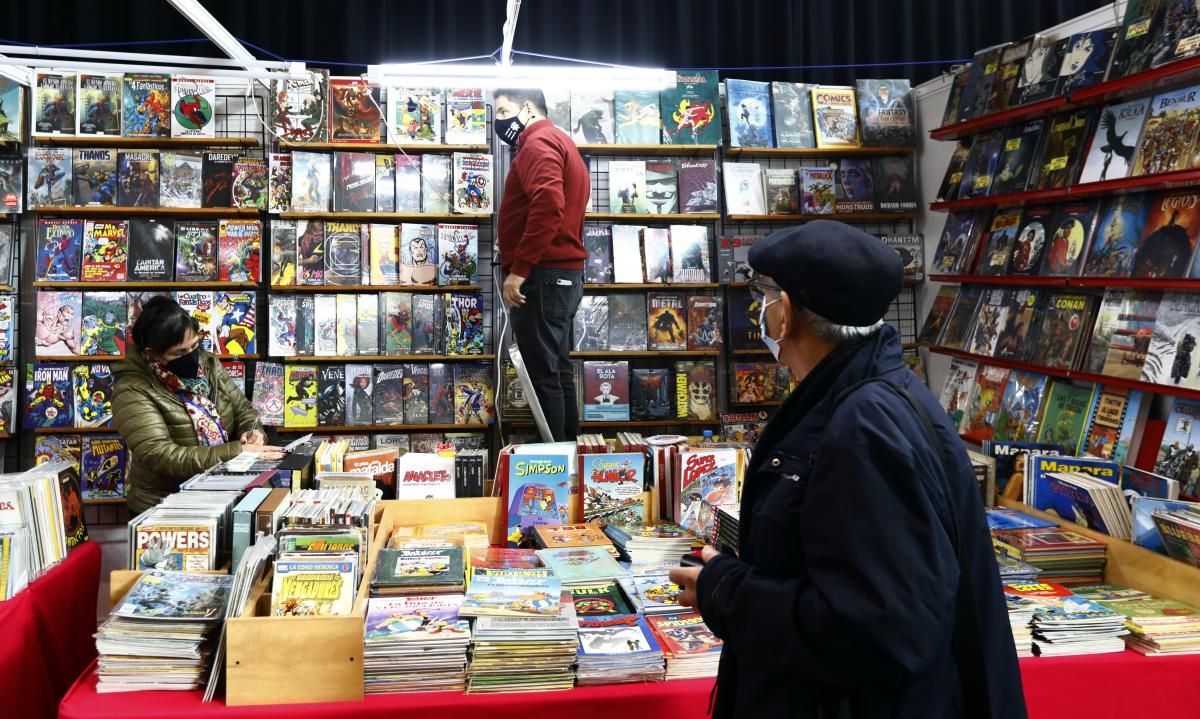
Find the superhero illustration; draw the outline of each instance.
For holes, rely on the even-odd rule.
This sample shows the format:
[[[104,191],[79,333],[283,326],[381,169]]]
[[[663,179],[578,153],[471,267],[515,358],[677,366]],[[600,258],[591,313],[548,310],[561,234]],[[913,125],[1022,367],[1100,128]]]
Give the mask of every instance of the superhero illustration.
[[[67,176],[65,170],[52,160],[48,160],[35,177],[32,185],[33,189],[30,199],[31,205],[46,205],[61,204],[65,202],[67,182]]]
[[[217,343],[220,354],[238,355],[255,353],[255,310],[253,293],[231,293],[219,292],[215,294],[214,306],[220,317],[217,327]]]
[[[465,382],[456,386],[461,400],[456,413],[456,424],[488,424],[493,408],[488,398],[487,388],[481,382]]]
[[[681,100],[678,106],[671,115],[675,123],[675,127],[671,134],[678,135],[685,130],[690,130],[694,136],[699,134],[715,118],[715,108],[708,102],[693,103],[687,98]]]
[[[331,108],[330,127],[332,140],[341,140],[375,142],[379,141],[381,114],[377,96],[377,90],[361,79],[347,79],[343,80],[332,80],[330,84]]]
[[[123,134],[127,136],[168,136],[170,132],[170,105],[169,80],[166,76],[150,78],[142,78],[133,76],[125,78],[124,87],[125,94],[123,103],[124,123]]]
[[[119,321],[115,312],[109,310],[99,316],[89,315],[83,317],[81,337],[81,355],[101,355],[110,356],[123,355],[125,346],[125,322]]]
[[[470,237],[465,234],[456,231],[453,235],[453,249],[450,253],[443,252],[441,272],[443,276],[453,281],[470,282],[475,277],[477,270],[477,263],[475,254],[469,251],[470,245]]]

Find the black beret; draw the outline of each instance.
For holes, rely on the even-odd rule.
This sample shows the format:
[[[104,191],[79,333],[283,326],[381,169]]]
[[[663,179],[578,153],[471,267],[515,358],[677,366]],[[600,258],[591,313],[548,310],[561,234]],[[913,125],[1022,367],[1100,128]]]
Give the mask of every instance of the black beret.
[[[902,288],[904,267],[896,251],[876,237],[843,223],[827,220],[819,220],[769,233],[751,248],[748,257],[749,264],[757,273],[771,277],[793,302],[836,324],[857,327],[870,326],[883,318]]]

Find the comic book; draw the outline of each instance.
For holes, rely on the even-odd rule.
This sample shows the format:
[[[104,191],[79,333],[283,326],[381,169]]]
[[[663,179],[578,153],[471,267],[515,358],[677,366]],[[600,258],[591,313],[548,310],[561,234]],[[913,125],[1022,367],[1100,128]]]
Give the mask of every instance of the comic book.
[[[464,214],[490,214],[493,210],[493,176],[492,155],[455,152],[452,156],[453,170],[453,212]]]
[[[743,80],[727,79],[725,84],[727,109],[731,147],[775,147],[773,127],[773,108],[771,100],[770,87],[769,83]]]
[[[374,420],[373,394],[374,372],[372,365],[358,364],[349,364],[344,366],[344,388],[343,395],[345,411],[344,424],[348,426],[367,426],[373,424]]]
[[[803,83],[779,82],[771,82],[771,96],[773,105],[774,127],[777,146],[781,148],[815,148],[815,138],[812,125],[811,86]]]
[[[297,355],[297,336],[296,297],[291,295],[272,294],[269,299],[269,342],[268,353],[274,357],[292,357]]]
[[[978,371],[967,412],[964,418],[964,423],[960,428],[965,437],[973,441],[980,442],[991,439],[995,430],[1003,396],[1008,381],[1009,369],[981,364]]]
[[[650,350],[687,350],[687,329],[685,313],[685,301],[682,293],[664,292],[650,292],[648,296],[648,321]]]
[[[74,151],[71,166],[71,196],[75,205],[114,205],[116,200],[117,186],[117,175],[116,150],[110,149],[79,148]]]
[[[1012,288],[1008,294],[1009,307],[1004,323],[1001,327],[994,354],[998,358],[1017,361],[1025,360],[1029,352],[1031,342],[1036,338],[1045,308],[1045,295],[1042,290],[1034,288]]]
[[[1164,293],[1157,310],[1153,331],[1142,369],[1141,381],[1178,387],[1200,388],[1200,377],[1195,376],[1200,364],[1200,353],[1195,353],[1196,340],[1200,337],[1200,295],[1188,292],[1171,290]]]
[[[450,355],[459,355],[482,354],[487,341],[484,319],[484,302],[482,293],[451,293],[447,295],[445,317],[445,354]]]
[[[270,228],[271,246],[271,253],[270,286],[275,287],[284,287],[296,285],[297,275],[296,253],[297,251],[296,220],[271,220]]]
[[[155,207],[159,205],[159,150],[128,150],[118,149],[117,154],[117,205],[129,207]]]
[[[82,301],[80,345],[80,354],[86,356],[102,355],[107,356],[117,356],[124,355],[126,342],[127,314],[127,298],[124,292],[90,292],[83,292]]]
[[[960,358],[954,358],[951,362],[939,400],[956,429],[960,431],[964,429],[964,420],[978,371],[978,366],[976,362]]]
[[[218,291],[214,293],[212,320],[215,336],[216,353],[224,355],[253,355],[257,353],[256,330],[256,296],[254,292],[230,292]]]
[[[1002,396],[992,441],[1031,441],[1038,435],[1043,399],[1046,393],[1048,379],[1046,376],[1018,370],[1013,370],[1010,374]]]
[[[1005,43],[985,48],[976,52],[968,69],[962,91],[958,98],[957,122],[977,117],[984,113],[997,77]]]
[[[357,298],[357,331],[358,351],[360,355],[372,356],[381,354],[379,328],[379,297],[371,294],[360,294]]]
[[[218,252],[219,256],[219,280],[223,282],[249,282],[258,283],[260,279],[262,221],[255,219],[220,219],[219,224]]]
[[[680,503],[677,524],[700,537],[712,537],[718,506],[736,503],[736,474],[738,463],[738,450],[730,448],[681,451],[679,456],[680,480]]]
[[[764,347],[761,340],[761,334],[758,326],[761,304],[752,298],[747,289],[728,292],[728,330],[727,337],[730,348],[734,350],[756,350]]]
[[[670,281],[677,283],[707,283],[711,281],[711,273],[709,257],[709,240],[707,227],[698,225],[671,225],[670,230],[671,257],[672,271]]]
[[[1097,396],[1097,385],[1089,384],[1078,386],[1056,379],[1047,394],[1044,409],[1044,414],[1036,441],[1043,443],[1056,444],[1067,448],[1069,454],[1077,456],[1082,453],[1082,445],[1092,409]]]
[[[942,285],[932,303],[928,314],[917,338],[919,344],[927,346],[938,346],[938,341],[946,325],[959,293],[959,287],[951,285]]]
[[[15,363],[17,347],[16,324],[16,314],[19,308],[17,294],[0,294],[0,362]],[[8,385],[11,390],[12,382],[11,371],[8,380]],[[9,392],[10,398],[13,393]]]
[[[764,362],[735,362],[733,369],[734,391],[732,399],[733,404],[749,404],[760,403],[765,400],[765,375]]]
[[[422,197],[421,156],[400,154],[394,157],[394,162],[396,175],[395,184],[395,211],[402,213],[416,213],[421,211]]]
[[[445,145],[484,145],[487,139],[486,114],[483,88],[449,88],[446,93],[446,108]]]
[[[1001,51],[1000,63],[995,74],[991,93],[986,104],[985,113],[990,114],[1004,111],[1015,105],[1019,98],[1016,91],[1024,62],[1033,46],[1033,38],[1029,37],[1010,45]]]
[[[839,148],[860,146],[857,108],[854,88],[846,86],[814,86],[811,92],[816,144],[820,148]]]
[[[397,187],[396,180],[396,156],[379,154],[374,156],[374,212],[396,212],[396,191]]]
[[[438,246],[436,225],[405,223],[400,227],[400,260],[399,283],[403,285],[436,285],[438,276]]]
[[[128,251],[127,222],[123,220],[110,221],[106,220],[85,220],[83,230],[81,277],[84,282],[105,281],[126,281],[127,271]]]
[[[764,173],[765,187],[765,195],[768,214],[785,215],[799,214],[800,208],[800,196],[797,180],[797,170],[785,168],[782,169],[767,168]]]
[[[629,374],[629,361],[584,361],[583,366],[584,388],[583,417],[584,421],[628,421],[630,417]]]
[[[967,160],[970,154],[971,140],[959,140],[952,154],[941,184],[935,198],[939,202],[958,199],[958,194],[961,188]]]
[[[801,214],[834,214],[837,194],[834,189],[835,181],[835,170],[831,167],[803,167],[798,170],[801,196],[800,209]]]
[[[716,70],[676,70],[676,87],[660,91],[659,102],[664,144],[721,145],[722,125],[720,110],[718,74]]]
[[[292,155],[288,153],[270,153],[267,181],[267,195],[266,208],[268,212],[275,213],[285,212],[291,210],[292,164]],[[164,159],[164,174],[165,172],[165,157]]]
[[[998,174],[1000,157],[1004,147],[1004,132],[1000,129],[977,136],[973,141],[964,166],[962,182],[957,195],[957,199],[966,199],[986,196],[993,193],[993,184]]]
[[[614,135],[614,99],[611,91],[598,91],[576,87],[571,89],[571,134],[577,144],[612,144]]]
[[[469,225],[439,224],[437,227],[439,267],[438,286],[475,285],[478,281],[478,225]]]
[[[69,148],[53,147],[31,147],[28,152],[28,169],[26,175],[28,183],[28,203],[30,207],[49,206],[65,206],[74,204],[73,195],[73,185],[72,154]]]
[[[1133,0],[1126,5],[1123,21],[1119,28],[1116,47],[1108,74],[1108,78],[1113,80],[1148,69],[1159,48],[1162,37],[1162,25],[1167,3],[1162,0]]]
[[[604,224],[585,224],[583,240],[588,256],[585,266],[584,282],[590,284],[609,284],[613,282],[612,231],[612,226]]]
[[[333,211],[338,212],[370,212],[375,210],[376,200],[375,176],[376,170],[376,156],[368,152],[338,152],[333,154]]]
[[[388,121],[388,142],[392,144],[436,144],[441,142],[442,134],[441,122],[443,99],[443,90],[439,88],[422,87],[418,88],[387,86]]]
[[[74,135],[76,126],[75,116],[76,110],[76,73],[60,73],[36,71],[34,75],[33,86],[33,96],[31,104],[32,132],[33,136],[60,135]]]
[[[1099,210],[1099,199],[1060,206],[1048,228],[1048,242],[1040,275],[1045,276],[1076,276],[1082,265],[1086,248],[1090,245],[1092,233]]]
[[[722,296],[690,295],[687,299],[688,350],[720,349],[724,344],[722,334],[723,300]]]
[[[118,434],[109,435],[85,435],[81,437],[80,480],[83,500],[121,498],[125,496],[125,478],[127,466],[127,450],[125,442]]]
[[[50,281],[63,282],[80,280],[81,249],[84,223],[82,219],[40,219],[38,223],[37,243],[36,276],[38,281]]]
[[[403,423],[408,425],[419,424],[426,424],[430,422],[431,376],[430,365],[425,363],[406,363],[404,367],[403,390]]]
[[[258,361],[255,365],[255,376],[251,404],[258,413],[261,421],[266,426],[278,427],[284,424],[284,386],[285,370],[281,363]]]
[[[678,171],[674,159],[649,160],[645,162],[645,199],[646,211],[652,214],[675,214],[679,212],[679,196]]]
[[[1154,473],[1179,481],[1179,498],[1195,502],[1200,495],[1200,480],[1197,473],[1195,449],[1200,443],[1200,422],[1196,422],[1200,415],[1200,402],[1175,396],[1166,422],[1166,426],[1154,464]]]
[[[880,212],[914,212],[918,206],[918,197],[913,157],[909,155],[876,158],[873,163],[874,173],[875,201]]]
[[[215,137],[216,79],[211,77],[175,75],[171,77],[171,134],[172,138],[193,137]]]
[[[1096,402],[1089,421],[1087,433],[1081,451],[1087,455],[1123,463],[1128,455],[1136,455],[1140,438],[1134,436],[1139,425],[1143,425],[1149,409],[1149,399],[1143,391],[1108,385],[1104,385],[1098,389]]]
[[[1146,226],[1147,218],[1153,195],[1146,193],[1117,195],[1105,199],[1096,226],[1091,247],[1087,254],[1082,275],[1089,276],[1128,277],[1132,271],[1134,257]]]
[[[317,427],[317,417],[318,379],[316,366],[286,365],[285,370],[283,405],[283,427]]]
[[[573,350],[579,352],[609,351],[608,297],[603,295],[584,295],[574,318]]]
[[[912,104],[911,83],[907,80],[860,80],[856,80],[857,98],[861,133],[863,145],[869,147],[911,147],[915,145],[915,115]]]
[[[983,275],[1002,275],[1007,274],[1014,244],[1020,228],[1022,208],[998,209],[991,221],[986,237],[982,241],[982,249],[974,274]]]
[[[311,356],[315,354],[316,336],[316,297],[311,295],[300,295],[295,298],[295,321],[294,330],[296,354],[303,356]]]
[[[722,163],[726,210],[729,214],[748,215],[764,215],[767,211],[763,179],[763,167],[755,162],[726,162]]]
[[[747,281],[752,273],[748,263],[748,252],[761,238],[757,235],[737,235],[735,236],[721,236],[718,240],[717,258],[718,272],[717,281],[726,285],[733,283]]]
[[[404,423],[403,399],[404,395],[404,367],[400,365],[374,365],[372,391],[373,409],[373,420],[375,425],[400,425]]]
[[[24,160],[19,157],[0,157],[0,214],[9,214],[22,212],[24,208],[25,186],[24,177]]]
[[[412,322],[411,293],[385,292],[380,295],[380,313],[381,317],[383,354],[390,355],[399,355],[412,353]]]
[[[180,221],[175,224],[176,253],[175,260],[175,280],[183,282],[203,282],[214,281],[217,277],[218,225],[216,221]]]
[[[233,207],[267,209],[268,195],[268,164],[262,160],[255,158],[242,157],[233,165],[232,184],[231,190]]]
[[[1005,134],[994,180],[991,190],[994,195],[1018,192],[1023,192],[1026,188],[1037,160],[1047,120],[1039,118],[1022,124],[1010,127]]]
[[[943,330],[939,340],[939,346],[951,349],[963,350],[972,336],[978,316],[981,304],[984,300],[985,287],[976,285],[964,285],[960,291]]]
[[[1197,133],[1200,128],[1200,86],[1192,86],[1165,92],[1154,97],[1149,108],[1133,162],[1131,177],[1191,168]]]
[[[644,281],[648,283],[671,283],[671,249],[670,232],[667,228],[655,227],[641,228],[645,273]]]
[[[507,527],[506,534],[509,547],[532,546],[532,527],[542,525],[561,525],[566,523],[568,518],[568,495],[571,472],[567,465],[566,456],[557,454],[523,454],[512,456],[509,463],[509,473],[505,483],[507,494],[505,501],[507,508]],[[477,576],[472,579],[473,586],[482,578]],[[523,570],[534,573],[539,570]]]
[[[411,354],[440,354],[443,348],[444,304],[440,296],[427,294],[413,294],[411,304]]]
[[[40,363],[27,365],[26,398],[26,410],[22,427],[27,429],[50,428],[70,428],[74,426],[73,419],[72,383],[69,364],[64,363]]]
[[[1090,295],[1060,290],[1050,295],[1035,346],[1026,358],[1030,361],[1052,368],[1073,369],[1087,333],[1093,300]]]
[[[299,78],[293,77],[271,81],[269,130],[274,137],[281,141],[291,143],[326,142],[328,127],[328,103],[329,78],[327,70],[310,68]]]
[[[631,371],[630,386],[630,411],[632,420],[664,420],[674,417],[673,386],[670,369],[644,369],[636,368]]]
[[[291,211],[330,212],[332,192],[332,166],[330,154],[297,151],[292,153],[291,198]]]
[[[607,296],[608,302],[608,349],[612,351],[644,351],[648,347],[647,303],[645,295],[626,293],[612,293]]]
[[[121,105],[123,117],[121,127],[123,136],[139,136],[166,137],[170,136],[172,107],[171,99],[170,76],[163,74],[140,74],[126,73],[123,80]]]
[[[317,426],[334,426],[343,424],[346,410],[345,383],[345,365],[324,365],[318,368],[317,387]]]
[[[459,362],[453,365],[454,387],[454,424],[470,425],[491,424],[494,420],[494,400],[495,382],[492,366],[486,363]]]
[[[429,380],[430,394],[428,410],[429,414],[428,421],[432,424],[455,424],[455,397],[454,374],[451,364],[443,363],[430,363],[429,368]],[[467,435],[475,438],[480,435]]]
[[[1100,373],[1118,378],[1136,380],[1140,379],[1152,339],[1154,327],[1162,296],[1159,292],[1127,289],[1107,291],[1094,328],[1087,369],[1100,365]]]
[[[362,271],[363,233],[361,224],[354,222],[340,222],[330,221],[325,224],[324,275],[324,285],[363,285]]]
[[[686,214],[718,212],[718,190],[716,161],[709,159],[678,158],[678,183],[679,205],[681,212]]]
[[[616,144],[655,145],[661,143],[661,121],[658,92],[642,90],[616,90],[613,95],[614,131],[614,140]]]
[[[1008,275],[1037,275],[1042,266],[1053,221],[1055,208],[1051,206],[1025,208],[1022,215],[1021,226],[1015,238],[1010,263],[1008,269]]]
[[[325,285],[325,223],[321,220],[296,220],[296,248],[298,284],[303,285]]]
[[[353,294],[344,294],[340,293],[334,296],[335,327],[334,352],[335,356],[347,357],[358,353],[357,342],[357,296]]]
[[[676,361],[675,366],[675,383],[676,419],[684,419],[706,421],[715,419],[717,414],[716,377],[715,363],[709,359],[699,361]]]
[[[90,428],[110,425],[112,421],[112,397],[114,389],[114,379],[109,365],[105,363],[77,364],[72,367],[73,409],[76,428]]]
[[[446,155],[426,154],[421,156],[421,200],[420,211],[424,213],[442,214],[449,213],[452,199],[451,187],[452,159]]]
[[[985,220],[973,211],[959,211],[950,213],[947,219],[938,245],[935,251],[931,272],[937,274],[960,274],[968,272],[974,260],[978,242]]]
[[[1059,72],[1069,38],[1055,39],[1049,36],[1035,36],[1029,51],[1022,66],[1021,73],[1016,92],[1016,104],[1026,104],[1039,101],[1054,96],[1058,88]]]
[[[1152,196],[1144,233],[1133,260],[1132,275],[1136,277],[1165,278],[1186,277],[1192,265],[1192,259],[1200,230],[1200,192],[1193,190],[1169,190]]]
[[[1036,171],[1030,184],[1030,190],[1045,190],[1065,187],[1071,183],[1078,170],[1078,166],[1085,151],[1094,112],[1089,108],[1067,112],[1051,117],[1046,132],[1046,138],[1040,153]]]
[[[1118,102],[1108,105],[1101,111],[1097,128],[1093,135],[1079,180],[1080,184],[1127,177],[1131,172],[1146,116],[1151,102],[1151,98],[1140,98],[1135,100]]]
[[[161,207],[184,208],[201,208],[203,203],[203,187],[202,178],[203,155],[200,151],[177,150],[163,150],[160,154],[159,201]]]
[[[234,385],[243,396],[246,392],[246,365],[244,361],[238,360],[221,360],[220,364]]]
[[[81,448],[80,435],[64,434],[66,435],[39,435],[35,441],[34,452],[34,462],[35,466],[43,464],[64,461],[69,462],[74,470],[78,473],[80,469]]]
[[[978,311],[978,315],[971,337],[964,343],[965,351],[973,354],[989,357],[994,354],[1001,330],[1005,325],[1009,309],[1010,289],[999,287],[986,289]]]
[[[328,84],[330,105],[329,120],[329,140],[335,143],[379,143],[381,139],[382,106],[379,87],[371,84],[363,77],[331,77]]]
[[[0,78],[0,142],[20,142],[23,137],[23,114],[25,91],[23,85],[8,77]]]

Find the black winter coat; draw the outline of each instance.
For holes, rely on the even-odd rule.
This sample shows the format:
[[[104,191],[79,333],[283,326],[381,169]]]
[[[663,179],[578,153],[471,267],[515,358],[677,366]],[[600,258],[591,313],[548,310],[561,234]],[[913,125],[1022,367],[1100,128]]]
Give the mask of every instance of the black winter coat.
[[[979,490],[959,435],[934,397],[904,365],[896,330],[885,326],[878,334],[835,350],[795,390],[766,428],[747,471],[741,504],[738,557],[726,554],[711,560],[698,577],[698,607],[709,627],[725,642],[716,692],[715,717],[793,717],[879,719],[1024,719],[1026,713],[1017,660]],[[874,381],[856,388],[835,407],[834,400],[844,390],[868,377],[884,377],[910,392],[929,417],[945,452],[943,464],[917,412],[901,394],[884,382]],[[944,527],[917,472],[949,489],[951,523]]]

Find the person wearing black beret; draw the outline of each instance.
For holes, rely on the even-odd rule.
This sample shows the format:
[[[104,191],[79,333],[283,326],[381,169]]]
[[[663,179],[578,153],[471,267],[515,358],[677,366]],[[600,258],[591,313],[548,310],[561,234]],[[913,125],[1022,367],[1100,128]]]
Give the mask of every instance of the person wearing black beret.
[[[746,471],[741,503],[737,556],[705,547],[703,568],[675,568],[670,576],[683,590],[680,601],[699,610],[710,629],[725,642],[715,693],[714,717],[913,718],[1024,719],[1026,709],[1007,611],[974,472],[956,430],[934,397],[905,366],[897,330],[882,321],[903,285],[903,267],[895,251],[873,236],[841,223],[822,220],[766,235],[749,253],[763,341],[800,382],[762,433]]]

